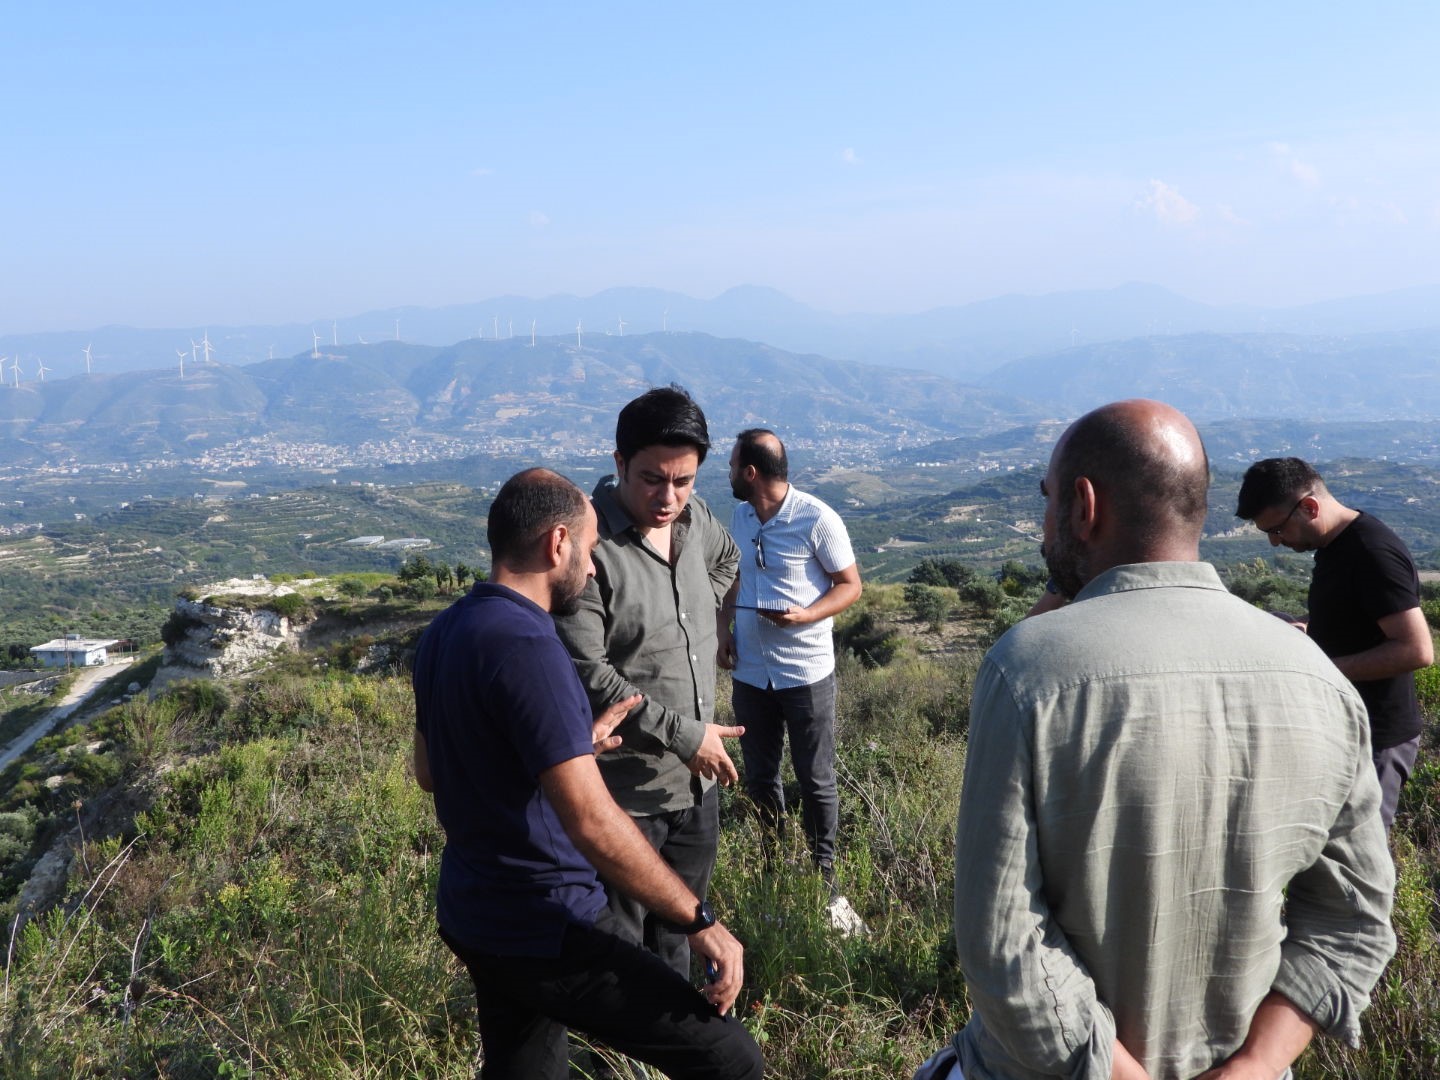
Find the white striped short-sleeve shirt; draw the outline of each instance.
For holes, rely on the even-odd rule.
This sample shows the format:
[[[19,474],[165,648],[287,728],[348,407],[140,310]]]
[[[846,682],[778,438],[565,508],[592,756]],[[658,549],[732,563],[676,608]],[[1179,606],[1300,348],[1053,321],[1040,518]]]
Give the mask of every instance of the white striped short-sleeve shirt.
[[[760,688],[771,686],[780,689],[813,684],[834,670],[831,618],[802,626],[780,627],[745,607],[780,608],[809,605],[832,587],[831,574],[848,568],[856,563],[848,533],[839,515],[825,503],[791,486],[776,515],[762,524],[748,501],[737,504],[730,529],[741,551],[735,629],[737,660],[733,678]]]

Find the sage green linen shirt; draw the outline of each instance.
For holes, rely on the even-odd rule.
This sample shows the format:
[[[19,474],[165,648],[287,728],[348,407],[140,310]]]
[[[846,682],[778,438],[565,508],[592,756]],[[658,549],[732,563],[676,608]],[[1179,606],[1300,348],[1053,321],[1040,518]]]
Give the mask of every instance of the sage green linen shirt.
[[[672,562],[668,561],[639,533],[618,498],[615,477],[602,479],[592,495],[601,539],[593,555],[596,573],[585,589],[577,614],[555,617],[556,629],[573,657],[595,713],[637,692],[645,697],[616,730],[623,744],[596,759],[615,801],[633,816],[648,816],[691,808],[715,781],[696,778],[688,767],[713,717],[717,659],[717,610],[736,574],[739,552],[732,538],[702,499],[693,495],[671,529]]]
[[[1364,706],[1350,684],[1303,633],[1231,596],[1205,562],[1120,565],[1095,578],[1068,607],[1027,620],[1009,631],[987,655],[977,677],[957,834],[954,931],[975,1012],[955,1041],[966,1080],[1109,1077],[1116,1035],[1155,1078],[1193,1078],[1241,1046],[1255,1008],[1272,988],[1285,995],[1330,1035],[1355,1043],[1361,1010],[1396,945],[1388,922],[1395,877],[1382,828]]]

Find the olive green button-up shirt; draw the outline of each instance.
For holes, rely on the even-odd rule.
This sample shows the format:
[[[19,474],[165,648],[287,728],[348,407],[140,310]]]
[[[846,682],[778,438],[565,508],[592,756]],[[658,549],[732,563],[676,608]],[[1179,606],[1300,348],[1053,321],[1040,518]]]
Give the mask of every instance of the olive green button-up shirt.
[[[691,808],[713,781],[696,778],[688,767],[713,717],[717,661],[717,610],[737,571],[739,549],[702,499],[693,495],[671,529],[672,562],[667,560],[639,534],[619,500],[614,476],[603,479],[592,494],[601,540],[593,556],[597,575],[587,586],[575,615],[555,617],[557,629],[573,658],[596,713],[637,692],[645,697],[614,732],[623,739],[622,746],[597,758],[606,783],[618,804],[633,816],[647,816]]]
[[[1209,564],[1179,562],[1122,565],[1097,576],[1068,607],[1024,621],[992,647],[977,676],[957,833],[955,919],[958,954],[974,1007],[971,1022],[955,1039],[966,1080],[1109,1077],[1116,1036],[1156,1080],[1194,1077],[1238,1049],[1260,1000],[1276,989],[1335,1038],[1358,1041],[1360,1014],[1396,943],[1388,921],[1395,878],[1382,824],[1364,706],[1355,690],[1306,635],[1228,594]]]

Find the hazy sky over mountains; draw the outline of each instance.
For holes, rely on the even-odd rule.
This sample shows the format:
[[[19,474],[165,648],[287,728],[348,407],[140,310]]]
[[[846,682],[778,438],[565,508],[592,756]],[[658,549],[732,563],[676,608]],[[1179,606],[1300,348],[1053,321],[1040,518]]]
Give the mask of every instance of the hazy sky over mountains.
[[[1152,281],[1204,302],[1279,305],[1440,282],[1440,6],[1432,3],[990,4],[732,4],[416,3],[21,5],[6,14],[0,136],[0,333],[126,324],[155,326],[315,320],[396,305],[436,306],[506,293],[540,296],[636,283],[707,297],[739,283],[767,284],[823,309],[913,311],[997,296]]]

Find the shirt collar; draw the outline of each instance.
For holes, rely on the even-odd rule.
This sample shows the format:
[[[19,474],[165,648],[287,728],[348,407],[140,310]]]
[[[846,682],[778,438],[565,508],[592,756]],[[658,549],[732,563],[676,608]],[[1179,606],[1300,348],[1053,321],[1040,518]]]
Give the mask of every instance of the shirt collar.
[[[1090,581],[1075,597],[1076,602],[1099,596],[1151,588],[1181,587],[1198,588],[1226,591],[1213,565],[1204,561],[1188,562],[1153,562],[1125,564],[1111,568]]]

